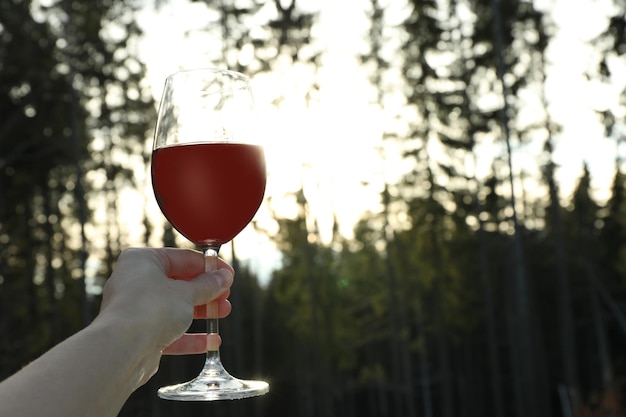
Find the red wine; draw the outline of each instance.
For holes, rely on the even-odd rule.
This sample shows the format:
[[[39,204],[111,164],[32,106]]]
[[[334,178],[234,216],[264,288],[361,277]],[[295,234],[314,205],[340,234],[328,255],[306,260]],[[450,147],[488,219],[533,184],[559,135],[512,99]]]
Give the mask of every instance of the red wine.
[[[263,147],[237,143],[194,143],[157,148],[152,154],[152,177],[153,187],[157,201],[163,213],[170,223],[185,237],[199,246],[220,245],[230,241],[251,221],[262,201],[266,183],[266,174]]]

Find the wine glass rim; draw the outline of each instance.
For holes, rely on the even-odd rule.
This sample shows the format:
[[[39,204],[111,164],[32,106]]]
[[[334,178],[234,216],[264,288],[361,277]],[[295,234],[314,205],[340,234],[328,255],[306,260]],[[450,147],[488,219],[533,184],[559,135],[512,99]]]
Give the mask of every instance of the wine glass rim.
[[[204,72],[221,73],[230,75],[245,80],[249,80],[249,77],[244,74],[240,72],[221,67],[198,67],[196,68],[189,68],[181,69],[172,73],[167,76],[168,79],[173,77],[177,75],[187,74],[195,72]]]
[[[174,147],[180,147],[194,145],[221,144],[219,145],[248,145],[253,146],[257,148],[264,148],[263,145],[248,142],[244,140],[225,140],[204,140],[174,143],[170,143],[153,148],[153,151],[157,149],[167,148]]]

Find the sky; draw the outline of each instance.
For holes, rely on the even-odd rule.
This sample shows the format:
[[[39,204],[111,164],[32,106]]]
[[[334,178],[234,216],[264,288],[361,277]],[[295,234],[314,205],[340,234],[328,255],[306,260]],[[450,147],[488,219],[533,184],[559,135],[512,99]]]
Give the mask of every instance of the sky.
[[[626,86],[626,63],[613,61],[613,72],[616,79],[616,88],[608,89],[585,79],[584,72],[590,69],[595,57],[593,52],[586,42],[599,34],[607,25],[607,15],[611,2],[607,0],[545,0],[546,7],[553,6],[553,14],[559,29],[551,45],[552,71],[546,82],[546,94],[551,98],[551,110],[556,122],[562,125],[564,129],[556,144],[555,161],[564,167],[559,179],[567,196],[580,175],[583,161],[588,163],[593,175],[592,185],[596,188],[598,198],[604,199],[608,198],[608,186],[612,183],[615,149],[615,142],[605,139],[603,129],[594,110],[614,109],[617,117],[625,118],[624,109],[619,109],[619,91],[623,91]],[[571,7],[574,2],[577,7]]]
[[[328,49],[324,67],[319,74],[324,86],[316,103],[305,109],[302,97],[301,68],[288,68],[280,74],[252,82],[258,114],[263,123],[264,139],[268,171],[267,197],[273,199],[271,208],[266,204],[261,207],[255,218],[257,225],[270,233],[276,231],[276,225],[272,218],[272,211],[282,216],[293,216],[295,207],[291,194],[302,187],[306,190],[312,213],[316,213],[322,239],[329,241],[332,229],[332,216],[334,212],[341,221],[343,235],[350,235],[354,224],[365,210],[377,210],[379,191],[363,183],[374,184],[382,180],[381,173],[383,169],[377,148],[380,144],[381,128],[377,108],[372,105],[365,73],[358,65],[355,56],[355,45],[362,41],[362,33],[367,29],[365,15],[357,13],[346,1],[333,5],[334,13],[320,12],[320,44]],[[191,29],[202,29],[211,17],[202,4],[179,0],[175,7],[166,4],[158,12],[147,10],[139,15],[138,21],[147,35],[140,45],[140,53],[147,66],[147,75],[156,99],[159,100],[166,76],[180,69],[206,66],[206,56],[184,33]],[[259,269],[264,280],[272,269],[279,266],[280,258],[271,241],[248,226],[234,241],[238,256],[249,262],[251,267]],[[270,102],[276,93],[277,83],[284,90],[286,98],[278,111]],[[330,0],[319,2],[321,9],[330,10]],[[155,203],[149,199],[150,211],[160,215]],[[351,31],[346,31],[342,25],[352,20]],[[224,246],[221,252],[228,258],[230,247]]]
[[[379,193],[385,181],[394,182],[403,170],[399,155],[387,154],[385,162],[379,155],[385,115],[373,101],[366,73],[358,64],[356,54],[364,51],[363,41],[368,23],[363,9],[369,1],[353,2],[323,0],[310,3],[320,10],[317,43],[326,51],[320,72],[321,88],[318,100],[307,108],[302,104],[303,74],[297,66],[283,68],[282,73],[251,80],[263,131],[268,170],[268,185],[266,195],[272,199],[272,205],[264,204],[255,217],[257,225],[271,233],[276,227],[271,216],[271,210],[282,216],[293,216],[294,204],[289,194],[303,187],[319,226],[322,239],[326,241],[330,238],[333,214],[339,218],[342,234],[349,237],[354,224],[365,211],[379,209]],[[551,9],[558,28],[550,52],[551,66],[545,86],[555,120],[565,128],[556,141],[555,161],[562,167],[557,174],[563,198],[568,198],[582,171],[583,161],[587,162],[592,172],[592,185],[600,199],[607,198],[613,175],[615,143],[605,139],[594,110],[611,107],[617,109],[618,95],[590,82],[583,77],[594,57],[585,42],[605,27],[609,0],[537,0],[538,8]],[[138,21],[146,35],[139,45],[140,56],[146,62],[148,80],[158,102],[167,75],[182,68],[206,66],[205,51],[213,46],[204,38],[187,38],[185,32],[202,28],[213,18],[202,3],[192,3],[187,0],[170,0],[157,12],[151,6],[139,14]],[[267,279],[272,268],[278,267],[280,259],[270,240],[249,227],[235,239],[236,253]],[[514,164],[535,170],[542,143],[515,149]],[[285,99],[279,110],[270,104],[278,84],[285,94]],[[480,153],[486,160],[502,150],[497,147],[483,148]],[[626,65],[622,63],[614,68],[623,75],[618,81],[623,89],[626,84]],[[153,199],[145,200],[154,216],[161,215]],[[224,247],[222,252],[227,258],[230,247]],[[400,3],[389,0],[389,7]],[[489,167],[486,163],[482,170],[487,173]],[[128,223],[138,222],[133,217]],[[526,110],[532,113],[532,105]]]

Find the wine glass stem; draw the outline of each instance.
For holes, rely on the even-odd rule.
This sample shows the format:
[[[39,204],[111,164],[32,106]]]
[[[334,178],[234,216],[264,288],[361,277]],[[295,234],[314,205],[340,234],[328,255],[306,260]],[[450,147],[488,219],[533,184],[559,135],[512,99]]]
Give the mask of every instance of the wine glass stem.
[[[213,301],[207,304],[207,333],[219,335],[218,303],[217,301]],[[218,258],[219,246],[207,247],[204,251],[205,271],[207,272],[219,269],[218,268]],[[219,347],[214,350],[207,350],[207,362],[219,361]]]

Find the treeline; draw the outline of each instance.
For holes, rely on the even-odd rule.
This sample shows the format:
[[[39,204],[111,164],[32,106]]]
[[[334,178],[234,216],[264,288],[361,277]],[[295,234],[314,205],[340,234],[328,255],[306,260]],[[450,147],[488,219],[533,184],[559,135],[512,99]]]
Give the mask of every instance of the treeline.
[[[132,397],[121,414],[130,416],[225,415],[372,416],[572,416],[624,415],[626,316],[626,207],[622,156],[625,101],[598,109],[598,119],[605,129],[602,139],[614,140],[617,149],[610,198],[595,199],[591,173],[584,165],[572,196],[562,195],[553,153],[562,129],[551,112],[546,83],[551,63],[550,45],[559,28],[550,11],[528,0],[407,1],[405,9],[375,0],[362,4],[371,24],[366,36],[369,49],[357,57],[368,70],[379,110],[387,116],[380,158],[399,151],[411,168],[381,189],[379,211],[365,213],[349,239],[337,233],[324,243],[303,189],[293,195],[299,213],[291,219],[275,215],[279,232],[272,237],[284,258],[267,287],[261,287],[252,271],[240,264],[231,298],[235,308],[223,326],[223,361],[236,376],[265,378],[271,382],[271,394],[261,398],[216,404],[171,403],[156,399],[157,386],[191,377],[200,369],[202,357],[165,358],[158,374]],[[93,319],[98,305],[98,291],[122,248],[133,242],[120,220],[120,189],[144,189],[145,176],[137,175],[137,167],[147,167],[156,106],[145,80],[145,64],[137,59],[136,41],[142,33],[134,18],[138,5],[134,1],[110,0],[96,4],[67,0],[43,2],[21,0],[0,3],[0,377],[4,378]],[[206,33],[221,41],[222,50],[206,51],[207,62],[257,76],[296,66],[308,68],[313,77],[303,100],[314,100],[325,52],[314,36],[318,15],[291,2],[227,1],[205,4],[215,11],[215,21],[207,22]],[[606,10],[605,27],[586,43],[593,58],[584,77],[601,87],[615,86],[626,59],[626,4],[617,1]],[[177,244],[172,231],[144,213],[142,244]],[[534,166],[516,164],[518,150],[540,143]],[[500,149],[495,158],[487,160],[484,149]],[[492,168],[485,177],[477,169],[486,163]],[[276,89],[275,105],[280,108],[282,90]]]

